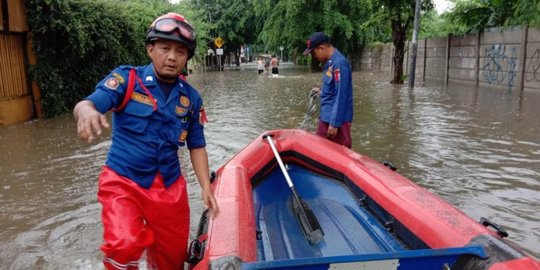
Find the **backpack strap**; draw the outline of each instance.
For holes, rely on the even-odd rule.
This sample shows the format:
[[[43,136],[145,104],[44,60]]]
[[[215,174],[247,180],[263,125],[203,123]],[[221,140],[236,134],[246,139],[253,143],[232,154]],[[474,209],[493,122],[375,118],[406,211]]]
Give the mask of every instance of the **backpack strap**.
[[[122,102],[119,107],[118,107],[113,111],[119,111],[125,108],[125,107],[131,98],[132,94],[133,94],[136,80],[136,73],[134,68],[132,68],[129,73],[128,82],[128,87],[126,91],[125,95]]]

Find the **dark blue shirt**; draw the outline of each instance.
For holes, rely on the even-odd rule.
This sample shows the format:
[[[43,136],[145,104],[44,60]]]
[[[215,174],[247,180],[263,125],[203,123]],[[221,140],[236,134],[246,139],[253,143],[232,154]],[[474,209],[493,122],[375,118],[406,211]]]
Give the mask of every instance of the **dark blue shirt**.
[[[186,145],[190,149],[206,146],[203,128],[200,117],[204,114],[202,100],[197,90],[184,81],[177,79],[170,91],[168,98],[163,94],[153,70],[153,65],[136,67],[122,66],[117,68],[101,81],[97,85],[94,93],[87,97],[95,106],[99,112],[104,113],[112,109],[119,108],[124,98],[128,84],[129,71],[134,68],[140,81],[135,83],[134,91],[125,107],[113,112],[112,144],[105,164],[119,174],[134,181],[143,188],[149,188],[158,172],[163,176],[165,186],[169,186],[177,180],[181,174],[178,153],[178,148]]]
[[[331,126],[339,128],[343,123],[352,121],[353,117],[353,100],[351,67],[347,59],[336,49],[335,50],[331,57],[326,63],[323,70],[323,76],[320,100],[320,114],[319,119],[323,122],[329,123]]]

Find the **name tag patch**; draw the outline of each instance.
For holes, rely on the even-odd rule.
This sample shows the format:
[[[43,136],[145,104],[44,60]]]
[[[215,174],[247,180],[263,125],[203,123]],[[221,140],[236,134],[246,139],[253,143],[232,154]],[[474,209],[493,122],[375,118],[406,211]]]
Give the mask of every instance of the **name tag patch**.
[[[142,94],[135,92],[134,92],[131,97],[131,99],[136,101],[139,102],[146,104],[151,105],[153,106],[154,104],[151,98]]]

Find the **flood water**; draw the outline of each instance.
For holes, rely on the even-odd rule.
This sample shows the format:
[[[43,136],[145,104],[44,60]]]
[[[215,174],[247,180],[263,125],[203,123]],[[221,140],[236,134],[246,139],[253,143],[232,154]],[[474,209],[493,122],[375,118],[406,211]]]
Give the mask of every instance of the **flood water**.
[[[536,257],[540,257],[540,117],[540,93],[524,93],[493,89],[476,89],[470,86],[450,85],[447,89],[438,83],[409,90],[405,87],[390,85],[388,76],[363,72],[354,72],[354,94],[355,118],[352,125],[353,149],[377,160],[392,162],[401,174],[437,194],[476,220],[485,217],[503,226],[510,234],[509,241]],[[78,140],[71,114],[56,118],[0,127],[0,256],[0,269],[102,269],[99,248],[102,237],[100,206],[97,202],[97,177],[110,145],[110,131],[89,145]],[[254,66],[220,72],[200,72],[189,75],[188,79],[202,94],[210,123],[205,128],[211,169],[215,170],[265,130],[299,127],[306,111],[309,89],[320,81],[321,74],[312,74],[305,68],[286,66],[280,68],[280,77],[258,76]],[[192,228],[196,227],[202,208],[198,184],[188,164],[186,150],[181,150],[182,168],[189,182]]]

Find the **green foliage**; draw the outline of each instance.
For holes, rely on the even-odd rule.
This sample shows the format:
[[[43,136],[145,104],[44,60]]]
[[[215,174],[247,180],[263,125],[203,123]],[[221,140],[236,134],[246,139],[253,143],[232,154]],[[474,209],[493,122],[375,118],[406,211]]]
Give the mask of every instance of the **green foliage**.
[[[365,47],[372,49],[377,48],[381,48],[385,46],[385,43],[381,42],[373,42],[369,44]]]
[[[291,51],[299,55],[305,48],[305,42],[313,32],[324,31],[332,38],[332,42],[344,53],[349,53],[370,41],[371,34],[367,34],[359,26],[369,17],[371,10],[370,2],[366,0],[300,0],[296,1],[282,0],[253,0],[253,4],[258,21],[262,27],[258,38],[258,42],[265,45],[266,51],[277,53],[279,46],[284,46],[286,51]]]
[[[405,30],[412,33],[412,24],[414,20],[414,16],[416,0],[404,0],[400,1],[390,0],[373,0],[373,5],[377,7],[376,11],[370,19],[371,25],[382,24],[387,24],[394,31],[398,30],[402,32],[407,32]],[[424,11],[422,15],[432,12],[434,8],[432,0],[424,0],[422,3],[421,10]]]
[[[535,27],[540,27],[540,0],[521,0],[515,2],[513,6],[514,10],[514,15],[507,19],[507,25],[527,25]]]
[[[394,47],[395,53],[393,57],[394,69],[392,83],[402,83],[403,66],[405,46],[405,42],[407,39],[407,35],[410,35],[415,15],[416,0],[404,0],[400,1],[390,0],[372,0],[373,5],[379,7],[372,15],[369,21],[370,25],[379,24],[388,24],[391,29],[391,36]],[[433,9],[433,4],[431,0],[425,0],[421,2],[421,9],[428,12]]]
[[[306,40],[314,31],[323,31],[330,35],[335,46],[346,54],[350,54],[373,42],[394,42],[400,48],[411,34],[415,0],[197,0],[183,1],[177,5],[171,4],[166,0],[26,0],[27,13],[35,52],[38,62],[30,71],[31,78],[38,83],[42,91],[44,111],[48,117],[69,111],[77,101],[92,92],[96,82],[115,67],[121,64],[138,65],[149,63],[144,48],[144,35],[152,20],[159,15],[171,11],[183,14],[197,30],[198,45],[195,60],[213,46],[214,37],[220,36],[225,39],[225,52],[237,52],[241,45],[250,44],[251,54],[262,53],[278,54],[280,46],[301,64],[311,65],[311,57],[301,56]],[[432,0],[423,0],[420,38],[445,36],[449,33],[464,34],[490,27],[527,24],[540,27],[540,0],[507,1],[503,0],[455,0],[455,9],[440,16],[434,12]],[[400,51],[396,50],[396,56],[404,56]]]
[[[422,15],[421,22],[419,38],[423,39],[426,38],[431,38],[444,37],[451,33],[465,33],[468,29],[463,24],[448,23],[445,17],[447,15],[443,14],[442,16],[437,14],[436,11],[432,10]]]
[[[32,33],[32,45],[37,58],[37,64],[30,69],[30,77],[40,85],[44,112],[47,117],[53,116],[70,111],[78,101],[92,92],[96,83],[115,67],[122,64],[139,65],[148,63],[144,43],[144,36],[147,28],[155,17],[169,11],[183,13],[179,6],[169,4],[164,1],[139,0],[135,1],[116,1],[98,0],[94,1],[78,0],[27,0],[26,3],[29,26]]]
[[[213,47],[213,40],[219,36],[225,41],[224,47],[225,53],[234,52],[238,52],[242,45],[254,42],[256,36],[255,27],[252,23],[254,20],[254,12],[249,0],[193,0],[189,3],[193,9],[200,14],[200,18],[208,22],[208,33],[204,42],[204,51],[209,47]]]
[[[457,1],[452,12],[446,14],[445,16],[449,23],[456,25],[461,25],[465,26],[465,33],[455,33],[458,34],[465,34],[482,31],[485,28],[500,26],[504,25],[504,18],[508,16],[511,12],[511,6],[510,1],[492,0],[468,0],[466,1]]]
[[[367,37],[366,40],[371,43],[376,42],[381,42],[386,43],[391,42],[392,33],[390,25],[387,17],[384,13],[384,9],[374,9],[374,10],[370,17],[364,22],[360,26],[360,27]]]
[[[503,0],[456,0],[454,9],[442,15],[442,19],[446,22],[446,29],[448,33],[461,34],[467,34],[482,31],[487,28],[521,25],[540,26],[540,0],[534,0],[507,1]]]
[[[311,66],[311,64],[313,60],[313,58],[308,56],[299,56],[297,59],[297,64],[301,66]]]

